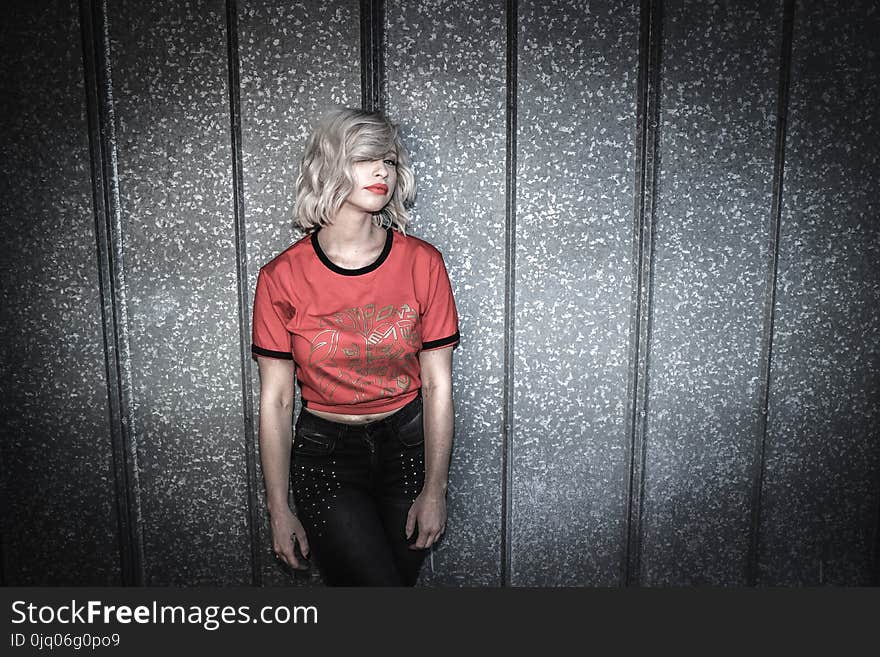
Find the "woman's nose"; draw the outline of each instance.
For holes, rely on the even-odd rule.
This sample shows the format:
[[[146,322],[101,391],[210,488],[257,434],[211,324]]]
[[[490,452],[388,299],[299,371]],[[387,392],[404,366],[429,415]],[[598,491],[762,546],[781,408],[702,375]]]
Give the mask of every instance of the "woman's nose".
[[[376,166],[374,170],[374,175],[379,175],[383,177],[388,177],[388,168],[384,161],[378,160]]]

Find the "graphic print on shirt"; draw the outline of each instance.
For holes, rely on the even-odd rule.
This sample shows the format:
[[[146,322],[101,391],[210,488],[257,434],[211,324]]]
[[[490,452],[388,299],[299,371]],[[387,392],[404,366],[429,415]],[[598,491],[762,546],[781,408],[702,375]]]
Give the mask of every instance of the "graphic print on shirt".
[[[418,313],[406,303],[399,307],[392,304],[377,309],[374,303],[338,312],[320,318],[320,325],[324,328],[311,340],[309,367],[314,368],[321,393],[330,400],[340,385],[353,392],[353,399],[336,399],[341,403],[357,403],[375,397],[367,392],[378,389],[381,397],[395,396],[410,389],[412,381],[408,375],[399,374],[400,369],[393,362],[415,357],[422,345],[417,323]]]

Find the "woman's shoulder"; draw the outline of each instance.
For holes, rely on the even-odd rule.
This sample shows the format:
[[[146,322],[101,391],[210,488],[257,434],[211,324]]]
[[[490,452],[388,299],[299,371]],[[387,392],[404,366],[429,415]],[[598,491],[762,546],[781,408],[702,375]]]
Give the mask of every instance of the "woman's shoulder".
[[[437,260],[438,258],[442,260],[442,255],[439,249],[426,240],[411,234],[400,235],[400,240],[404,245],[407,252],[412,259],[421,261],[432,262]],[[396,240],[399,235],[395,235]]]
[[[278,254],[261,266],[260,270],[270,275],[278,273],[287,273],[296,268],[297,262],[308,256],[307,250],[310,246],[311,234],[308,234],[295,241]]]

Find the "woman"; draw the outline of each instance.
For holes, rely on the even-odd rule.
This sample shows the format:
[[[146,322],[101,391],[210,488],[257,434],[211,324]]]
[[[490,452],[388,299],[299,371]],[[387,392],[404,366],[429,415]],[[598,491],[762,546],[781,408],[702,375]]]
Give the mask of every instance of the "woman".
[[[260,447],[275,554],[283,563],[300,570],[312,551],[327,585],[414,585],[426,552],[445,530],[447,475],[453,435],[452,350],[459,340],[457,312],[442,254],[427,242],[404,234],[416,186],[409,160],[396,127],[381,114],[348,109],[327,113],[307,142],[296,187],[295,221],[307,234],[260,269],[255,295],[252,348],[260,370]],[[303,403],[291,438],[294,367]],[[288,471],[298,515],[288,505]]]

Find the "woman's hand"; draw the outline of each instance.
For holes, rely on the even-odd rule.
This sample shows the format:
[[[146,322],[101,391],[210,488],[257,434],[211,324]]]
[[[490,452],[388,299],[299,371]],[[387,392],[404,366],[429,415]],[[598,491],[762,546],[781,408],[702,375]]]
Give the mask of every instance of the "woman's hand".
[[[295,553],[294,538],[299,544],[301,554],[304,560],[308,558],[309,552],[309,546],[305,531],[300,521],[290,510],[289,506],[284,506],[279,512],[270,515],[270,521],[273,540],[273,549],[277,558],[289,566],[297,570],[308,570],[308,564],[300,562]]]
[[[445,530],[447,515],[445,493],[431,490],[424,487],[412,505],[408,513],[405,530],[408,540],[418,525],[418,539],[408,548],[412,549],[426,549],[432,546],[439,538]]]

